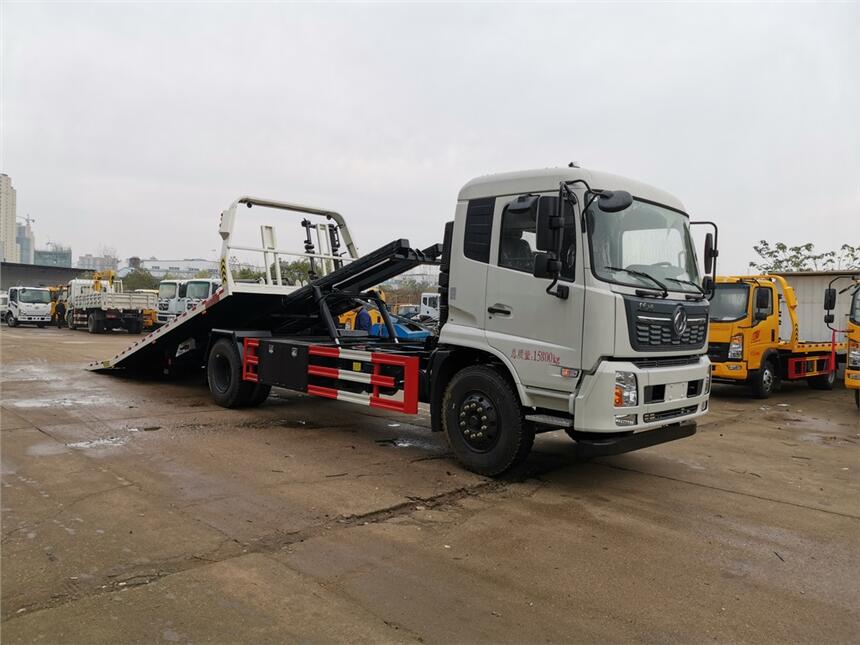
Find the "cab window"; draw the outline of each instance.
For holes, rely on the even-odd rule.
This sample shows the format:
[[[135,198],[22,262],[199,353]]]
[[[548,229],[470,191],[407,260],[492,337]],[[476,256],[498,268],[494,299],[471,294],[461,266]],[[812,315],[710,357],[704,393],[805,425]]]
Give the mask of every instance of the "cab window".
[[[535,211],[525,212],[510,212],[506,206],[502,214],[498,264],[501,267],[532,273],[534,268],[534,257],[538,251],[536,247],[536,215]],[[562,246],[562,279],[574,280],[575,240],[575,221],[573,213],[568,205],[566,215],[566,225],[564,230]],[[539,210],[549,209],[556,212],[558,198],[545,196],[540,199]]]

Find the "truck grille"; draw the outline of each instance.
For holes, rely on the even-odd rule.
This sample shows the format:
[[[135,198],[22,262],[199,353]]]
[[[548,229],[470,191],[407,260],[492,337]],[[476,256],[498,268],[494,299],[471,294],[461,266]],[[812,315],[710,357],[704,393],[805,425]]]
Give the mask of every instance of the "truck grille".
[[[720,363],[728,361],[729,343],[719,343],[711,342],[708,347],[708,356],[712,363]]]
[[[636,324],[636,339],[640,345],[651,346],[699,346],[705,341],[707,325],[703,323],[690,323],[680,337],[674,337],[670,320],[665,323],[638,321]]]
[[[684,366],[698,363],[700,359],[699,355],[675,357],[660,357],[644,359],[632,359],[631,362],[638,367],[643,368],[653,368],[675,366]]]

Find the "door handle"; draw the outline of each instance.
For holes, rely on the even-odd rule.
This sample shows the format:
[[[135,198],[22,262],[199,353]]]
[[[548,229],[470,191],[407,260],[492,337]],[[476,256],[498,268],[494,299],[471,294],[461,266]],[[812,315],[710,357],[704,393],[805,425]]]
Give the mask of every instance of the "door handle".
[[[509,315],[512,313],[510,308],[505,307],[503,306],[496,305],[490,306],[487,310],[489,314],[505,315]]]

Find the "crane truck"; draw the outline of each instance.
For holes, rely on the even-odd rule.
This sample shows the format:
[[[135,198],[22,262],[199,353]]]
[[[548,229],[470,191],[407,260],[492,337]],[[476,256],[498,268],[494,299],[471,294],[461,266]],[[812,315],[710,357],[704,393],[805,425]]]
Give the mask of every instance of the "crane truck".
[[[444,432],[456,458],[468,469],[494,477],[524,460],[537,433],[562,429],[576,442],[575,451],[584,458],[627,452],[694,435],[698,418],[707,412],[711,374],[707,351],[708,292],[713,276],[702,280],[690,231],[691,223],[682,203],[669,193],[631,179],[572,166],[486,176],[468,182],[459,193],[453,220],[444,226],[443,242],[419,250],[401,238],[360,256],[346,221],[338,212],[281,201],[241,196],[222,213],[219,226],[221,287],[214,295],[118,354],[88,366],[96,371],[157,369],[167,373],[186,367],[204,371],[213,401],[226,408],[261,405],[273,387],[405,414],[417,414],[419,402],[428,404],[432,431]],[[370,288],[423,264],[439,264],[439,332],[418,342],[399,339],[380,297]],[[245,207],[264,208],[324,220],[315,228],[328,243],[321,249],[306,241],[303,250],[279,249],[273,225],[260,226],[261,245],[239,244],[233,231]],[[262,266],[278,267],[281,256],[298,256],[309,260],[309,283],[303,286],[288,285],[269,271],[261,284],[235,281],[232,264],[238,251],[263,254]],[[363,302],[376,302],[388,332],[384,337],[336,327],[337,317]],[[705,240],[705,272],[710,274],[717,253],[712,233]]]
[[[834,385],[837,366],[837,354],[845,351],[845,343],[836,342],[835,334],[830,339],[802,340],[797,311],[798,303],[794,290],[785,278],[779,275],[763,274],[747,276],[721,276],[716,279],[714,295],[711,300],[708,354],[713,365],[713,378],[717,381],[747,385],[757,398],[766,398],[776,391],[783,380],[804,380],[814,389],[830,390]],[[788,319],[787,331],[780,330],[781,311],[786,311]]]

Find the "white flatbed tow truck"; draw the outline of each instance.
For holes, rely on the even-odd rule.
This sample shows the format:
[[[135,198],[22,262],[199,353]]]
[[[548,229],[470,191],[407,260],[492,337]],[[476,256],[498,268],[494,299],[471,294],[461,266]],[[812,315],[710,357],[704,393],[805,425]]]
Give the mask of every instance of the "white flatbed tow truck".
[[[418,251],[402,238],[360,257],[345,219],[334,211],[251,197],[240,197],[221,215],[221,287],[214,295],[111,358],[89,365],[93,370],[154,370],[204,369],[213,399],[224,407],[260,405],[273,387],[409,414],[417,412],[420,401],[429,405],[432,431],[444,431],[455,456],[467,469],[495,476],[519,464],[529,452],[536,433],[564,428],[583,457],[617,454],[693,435],[696,419],[707,411],[710,383],[707,337],[708,303],[692,241],[689,218],[680,201],[668,193],[630,179],[573,167],[486,176],[467,183],[460,192],[453,221],[445,225],[443,242]],[[371,288],[421,264],[440,264],[438,334],[419,342],[398,340],[382,301]],[[242,207],[268,208],[323,220],[321,224],[302,223],[308,233],[302,250],[279,250],[272,225],[261,226],[262,246],[238,245],[233,232]],[[369,301],[378,305],[389,333],[385,338],[336,327],[337,316]],[[263,284],[235,281],[231,260],[238,251],[262,254],[267,271]],[[281,257],[301,257],[310,261],[309,284],[298,287],[285,284],[279,271]],[[707,274],[717,253],[709,233],[704,254]]]

